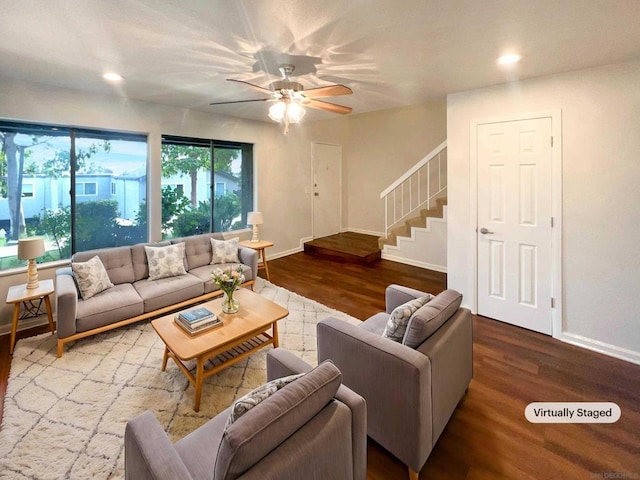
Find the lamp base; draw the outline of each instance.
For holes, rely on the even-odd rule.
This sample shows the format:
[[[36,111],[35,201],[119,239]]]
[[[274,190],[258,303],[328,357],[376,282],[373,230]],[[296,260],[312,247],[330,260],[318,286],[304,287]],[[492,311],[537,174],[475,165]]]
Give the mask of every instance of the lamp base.
[[[39,287],[39,282],[37,269],[36,264],[36,259],[28,259],[27,276],[27,282],[26,289],[35,289]]]
[[[256,243],[260,241],[259,238],[259,230],[257,225],[253,225],[252,236],[251,240],[249,240],[253,243]]]

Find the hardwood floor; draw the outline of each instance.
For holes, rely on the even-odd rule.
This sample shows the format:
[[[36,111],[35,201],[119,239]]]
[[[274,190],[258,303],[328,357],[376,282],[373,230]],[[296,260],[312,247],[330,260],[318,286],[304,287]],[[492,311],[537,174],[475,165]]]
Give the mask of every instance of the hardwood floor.
[[[474,377],[467,394],[458,407],[420,474],[421,479],[455,480],[536,479],[578,479],[611,478],[640,479],[640,367],[560,342],[549,337],[477,316],[474,320]],[[323,260],[302,253],[269,261],[271,282],[361,319],[384,309],[384,290],[389,283],[397,283],[436,293],[446,288],[446,275],[383,260],[372,266],[345,264],[335,261]],[[531,424],[524,417],[524,407],[532,401],[605,401],[618,403],[622,411],[621,419],[615,424]],[[371,440],[368,452],[368,480],[408,479],[407,468]],[[7,336],[0,337],[0,394],[6,390],[10,361]]]

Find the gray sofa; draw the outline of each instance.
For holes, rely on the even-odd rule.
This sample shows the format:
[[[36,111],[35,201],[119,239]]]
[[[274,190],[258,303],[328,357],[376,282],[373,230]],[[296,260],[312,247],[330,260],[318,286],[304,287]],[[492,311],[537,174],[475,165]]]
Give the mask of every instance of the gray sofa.
[[[128,422],[125,431],[125,479],[130,480],[277,480],[319,479],[366,480],[366,406],[363,398],[341,384],[341,373],[332,363],[326,362],[314,369],[290,352],[279,348],[268,352],[267,371],[268,380],[303,372],[310,372],[280,389],[245,413],[232,424],[227,425],[231,408],[227,409],[175,444],[171,443],[162,427],[151,412],[146,412]]]
[[[57,324],[57,356],[61,357],[66,343],[145,319],[215,297],[222,293],[211,278],[211,271],[218,266],[224,268],[227,264],[210,265],[212,257],[211,237],[222,241],[223,237],[219,232],[158,242],[80,252],[73,255],[72,262],[85,262],[97,255],[102,262],[114,286],[86,300],[81,298],[71,266],[56,270]],[[184,267],[188,274],[150,281],[145,246],[163,246],[185,242]],[[238,256],[244,272],[245,280],[244,286],[253,286],[257,274],[258,258],[255,249],[239,246]]]
[[[323,319],[317,326],[318,362],[331,359],[343,374],[343,383],[367,401],[368,435],[408,466],[410,478],[416,480],[430,453],[469,385],[473,371],[472,348],[472,319],[469,309],[459,308],[462,296],[453,290],[446,290],[418,309],[411,317],[422,316],[421,322],[409,323],[403,342],[410,335],[418,345],[414,348],[382,336],[390,314],[396,307],[427,294],[420,291],[392,284],[386,291],[386,313],[379,313],[357,326],[332,318]]]

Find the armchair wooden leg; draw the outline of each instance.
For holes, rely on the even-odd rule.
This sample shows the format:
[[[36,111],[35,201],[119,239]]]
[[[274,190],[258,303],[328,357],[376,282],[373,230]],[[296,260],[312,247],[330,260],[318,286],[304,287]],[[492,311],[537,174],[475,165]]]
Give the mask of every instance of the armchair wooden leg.
[[[410,468],[408,468],[409,472],[409,479],[412,480],[419,480],[419,473],[414,471]]]

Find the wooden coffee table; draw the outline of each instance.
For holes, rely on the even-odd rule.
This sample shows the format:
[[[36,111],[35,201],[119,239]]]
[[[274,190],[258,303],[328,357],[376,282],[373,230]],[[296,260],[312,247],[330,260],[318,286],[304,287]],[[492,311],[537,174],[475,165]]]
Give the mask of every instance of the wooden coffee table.
[[[194,410],[199,412],[203,380],[208,377],[237,362],[266,346],[272,344],[278,348],[277,321],[287,316],[289,312],[284,308],[246,288],[240,288],[234,295],[240,303],[240,308],[237,314],[224,314],[221,307],[222,297],[198,306],[208,308],[224,321],[223,326],[192,336],[187,333],[174,322],[175,313],[153,320],[151,324],[164,343],[165,347],[161,371],[165,371],[168,358],[172,358],[195,388]],[[195,376],[185,362],[196,359]],[[210,359],[213,366],[205,370],[205,364]]]

